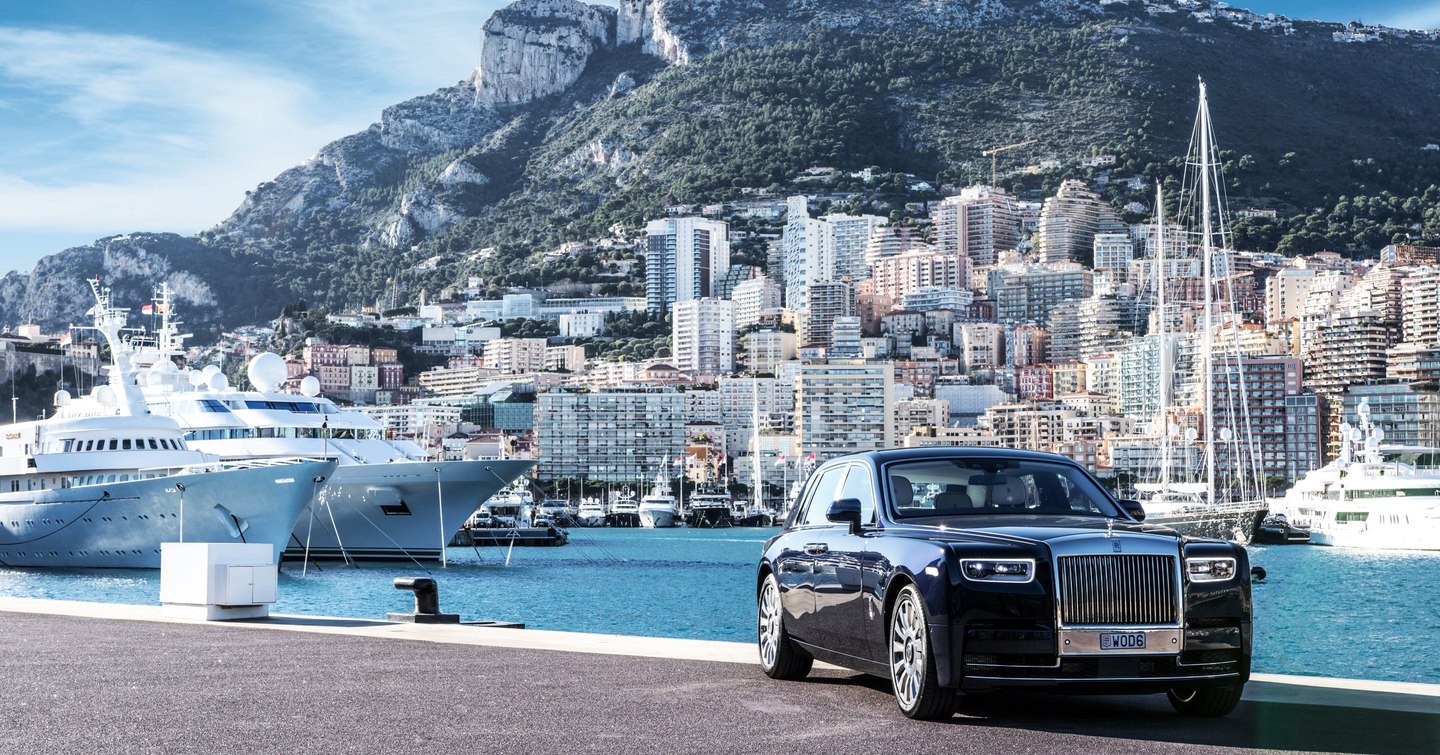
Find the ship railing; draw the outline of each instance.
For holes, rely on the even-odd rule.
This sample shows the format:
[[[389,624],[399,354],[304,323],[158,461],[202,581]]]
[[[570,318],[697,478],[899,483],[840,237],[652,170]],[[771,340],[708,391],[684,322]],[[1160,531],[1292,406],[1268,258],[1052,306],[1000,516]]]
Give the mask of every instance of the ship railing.
[[[226,460],[189,465],[183,468],[187,473],[205,473],[212,472],[284,467],[293,466],[299,463],[333,461],[335,457],[313,456],[294,456],[290,457],[262,458],[237,460]]]

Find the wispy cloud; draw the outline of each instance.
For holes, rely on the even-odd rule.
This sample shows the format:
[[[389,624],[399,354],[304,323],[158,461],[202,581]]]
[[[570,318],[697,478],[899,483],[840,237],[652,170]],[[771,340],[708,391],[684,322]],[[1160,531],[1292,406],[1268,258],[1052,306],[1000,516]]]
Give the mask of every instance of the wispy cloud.
[[[405,88],[412,95],[449,85],[467,76],[479,62],[483,24],[494,11],[509,4],[509,0],[428,0],[424,2],[408,3],[389,0],[275,0],[306,27],[319,29],[342,50],[349,65],[365,69],[371,76]]]
[[[1385,24],[1395,27],[1415,29],[1433,29],[1440,28],[1440,2],[1431,2],[1422,4],[1416,7],[1396,10],[1385,15]]]
[[[99,234],[141,230],[194,231],[220,220],[239,203],[244,191],[314,153],[325,142],[367,123],[360,113],[318,111],[314,90],[291,75],[251,56],[208,51],[133,36],[0,27],[0,85],[28,102],[27,108],[11,107],[3,127],[10,147],[0,158],[0,234],[10,230],[92,231]]]

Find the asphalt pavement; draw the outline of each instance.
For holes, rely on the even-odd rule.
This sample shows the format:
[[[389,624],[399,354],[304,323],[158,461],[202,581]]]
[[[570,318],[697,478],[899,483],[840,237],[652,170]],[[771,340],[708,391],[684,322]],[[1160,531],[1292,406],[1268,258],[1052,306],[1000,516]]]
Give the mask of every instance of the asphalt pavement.
[[[1440,710],[1402,710],[1248,701],[1224,720],[1188,719],[1174,714],[1162,697],[1083,697],[1011,692],[966,699],[956,716],[944,722],[913,722],[899,715],[885,681],[837,670],[817,671],[805,682],[774,682],[746,664],[430,642],[395,638],[0,612],[5,651],[0,657],[0,753],[272,752],[661,753],[1114,753],[1288,751],[1440,754]],[[525,631],[472,628],[475,633]]]

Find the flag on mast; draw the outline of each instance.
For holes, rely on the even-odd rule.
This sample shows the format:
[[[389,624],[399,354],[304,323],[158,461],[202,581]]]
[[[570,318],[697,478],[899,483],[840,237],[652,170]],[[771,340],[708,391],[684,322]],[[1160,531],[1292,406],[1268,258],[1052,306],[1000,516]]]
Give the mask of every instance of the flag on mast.
[[[786,458],[785,454],[779,453],[777,459],[774,466],[782,466],[786,464]]]

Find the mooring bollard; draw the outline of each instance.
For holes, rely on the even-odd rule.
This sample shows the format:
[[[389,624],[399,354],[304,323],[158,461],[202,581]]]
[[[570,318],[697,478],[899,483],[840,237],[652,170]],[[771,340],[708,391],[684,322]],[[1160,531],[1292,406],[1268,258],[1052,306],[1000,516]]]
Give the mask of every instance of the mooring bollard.
[[[421,623],[459,623],[459,614],[444,614],[439,612],[438,589],[435,579],[426,577],[415,577],[413,578],[395,578],[393,584],[396,589],[413,591],[415,600],[415,608],[413,613],[387,613],[387,620],[398,622]]]

